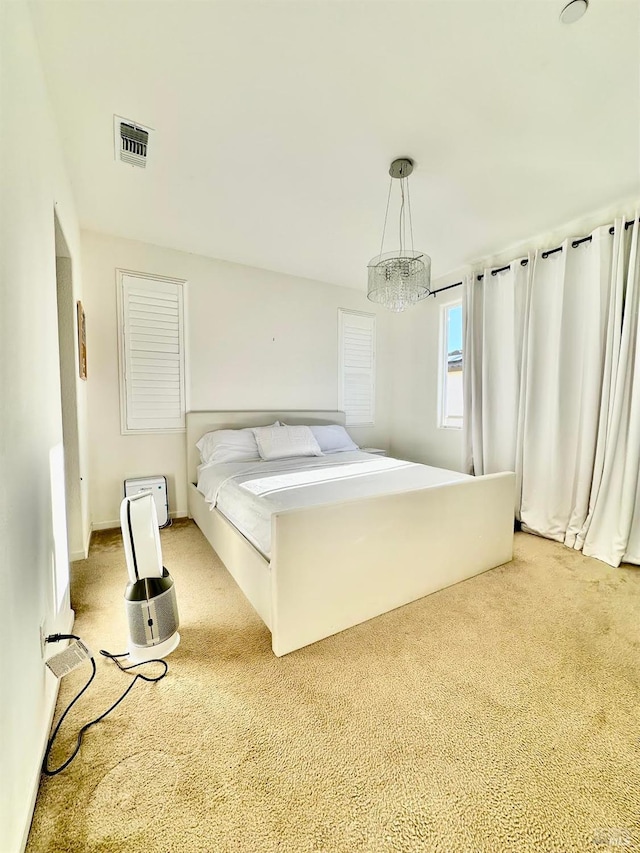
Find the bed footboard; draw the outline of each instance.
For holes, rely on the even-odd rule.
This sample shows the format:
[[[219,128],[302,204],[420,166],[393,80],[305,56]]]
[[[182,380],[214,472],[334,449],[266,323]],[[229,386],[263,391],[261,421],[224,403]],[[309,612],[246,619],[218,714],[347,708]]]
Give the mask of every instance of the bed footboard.
[[[272,647],[278,657],[504,563],[512,559],[515,474],[501,473],[414,491],[288,511],[272,516],[271,604]]]
[[[213,510],[194,484],[190,483],[188,495],[189,503],[189,514],[194,520],[225,566],[265,624],[271,629],[271,575],[267,559],[254,548],[244,536],[217,510]]]

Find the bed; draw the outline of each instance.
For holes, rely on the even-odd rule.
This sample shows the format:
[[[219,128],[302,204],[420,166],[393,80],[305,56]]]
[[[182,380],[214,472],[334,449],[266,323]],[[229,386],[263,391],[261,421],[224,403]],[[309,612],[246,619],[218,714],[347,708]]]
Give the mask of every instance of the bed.
[[[273,653],[279,657],[511,560],[515,477],[509,472],[474,478],[433,468],[435,481],[428,485],[418,485],[423,472],[398,470],[406,463],[376,458],[375,474],[408,478],[401,487],[395,480],[390,492],[359,495],[352,485],[343,496],[295,508],[282,501],[268,519],[269,541],[241,533],[218,508],[213,508],[196,486],[200,455],[195,443],[207,432],[220,429],[266,426],[278,420],[288,424],[344,424],[344,413],[334,411],[282,412],[187,412],[188,515],[192,517],[271,633]],[[335,463],[359,465],[364,453]],[[311,467],[318,471],[329,462],[320,458]]]

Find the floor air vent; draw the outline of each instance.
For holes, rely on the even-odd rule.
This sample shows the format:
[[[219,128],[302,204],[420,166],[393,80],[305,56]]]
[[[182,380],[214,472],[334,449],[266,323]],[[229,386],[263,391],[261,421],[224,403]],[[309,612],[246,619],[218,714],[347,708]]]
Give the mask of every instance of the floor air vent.
[[[151,129],[119,116],[114,116],[114,131],[115,153],[116,159],[129,165],[145,168],[147,162],[149,137]]]

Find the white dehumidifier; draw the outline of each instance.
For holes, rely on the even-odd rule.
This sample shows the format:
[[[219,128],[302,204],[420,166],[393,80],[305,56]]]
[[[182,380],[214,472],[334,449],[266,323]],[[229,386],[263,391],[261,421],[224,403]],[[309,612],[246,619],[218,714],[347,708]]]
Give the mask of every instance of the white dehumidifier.
[[[152,476],[124,479],[124,496],[130,496],[142,491],[150,490],[153,495],[157,512],[158,526],[161,528],[169,526],[170,522],[168,502],[167,481],[165,476],[160,475],[158,476]]]
[[[120,517],[125,554],[130,582],[125,589],[125,605],[129,630],[128,656],[133,664],[167,656],[178,646],[180,639],[178,631],[179,619],[173,579],[162,565],[162,556],[155,501],[152,491],[142,491],[124,498],[121,504]]]

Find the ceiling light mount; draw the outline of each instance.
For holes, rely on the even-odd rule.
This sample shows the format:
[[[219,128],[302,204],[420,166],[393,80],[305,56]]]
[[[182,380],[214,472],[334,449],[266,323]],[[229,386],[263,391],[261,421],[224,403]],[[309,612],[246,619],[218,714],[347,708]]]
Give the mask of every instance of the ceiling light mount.
[[[389,170],[389,174],[392,178],[399,179],[408,177],[413,173],[414,163],[410,158],[397,158],[391,164]]]
[[[569,24],[574,23],[584,16],[588,8],[588,0],[571,0],[562,10],[560,14],[560,21],[565,24]]]
[[[414,249],[413,242],[413,233],[408,180],[414,168],[414,162],[408,158],[396,158],[389,167],[390,182],[382,238],[379,255],[373,258],[368,265],[368,299],[383,305],[395,312],[401,312],[429,295],[431,262],[430,256]],[[400,187],[399,236],[399,250],[384,253],[384,241],[393,185],[395,181]],[[410,248],[407,248],[407,235],[410,240]]]

